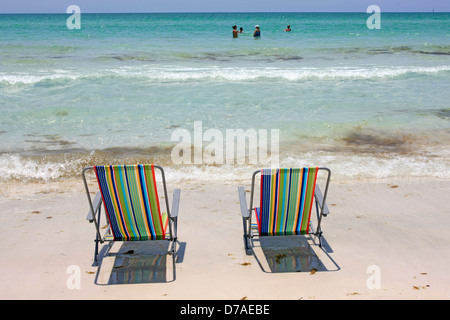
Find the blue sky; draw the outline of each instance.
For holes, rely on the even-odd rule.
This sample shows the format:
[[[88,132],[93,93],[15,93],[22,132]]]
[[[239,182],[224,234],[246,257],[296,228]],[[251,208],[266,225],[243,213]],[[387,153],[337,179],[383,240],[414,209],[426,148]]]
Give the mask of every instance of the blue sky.
[[[268,0],[152,0],[37,0],[16,0],[12,1],[2,0],[0,4],[0,13],[65,13],[68,6],[74,4],[80,7],[82,13],[97,12],[364,12],[369,5],[378,5],[382,12],[431,12],[434,8],[435,12],[450,12],[450,0],[284,0],[280,1]]]

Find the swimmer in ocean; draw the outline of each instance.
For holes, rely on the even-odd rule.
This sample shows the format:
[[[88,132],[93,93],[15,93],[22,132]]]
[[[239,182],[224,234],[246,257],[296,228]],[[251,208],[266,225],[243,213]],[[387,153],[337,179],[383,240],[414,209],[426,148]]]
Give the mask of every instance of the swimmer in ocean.
[[[233,29],[232,34],[233,32],[233,38],[238,38],[238,33],[239,33],[237,29],[237,26],[235,25],[231,28]]]
[[[259,38],[261,35],[260,29],[259,25],[256,25],[255,28],[255,32],[254,30],[253,37],[255,38]]]

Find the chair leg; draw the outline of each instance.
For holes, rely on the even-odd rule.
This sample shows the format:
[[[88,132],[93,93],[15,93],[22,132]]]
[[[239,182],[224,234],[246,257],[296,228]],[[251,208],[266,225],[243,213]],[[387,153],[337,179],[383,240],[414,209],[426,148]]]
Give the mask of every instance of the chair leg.
[[[319,243],[319,247],[322,248],[322,238],[321,240],[322,233],[320,224],[322,216],[321,215],[319,205],[317,200],[316,199],[315,203],[317,218],[318,224],[317,228],[317,232],[314,234],[318,237]]]
[[[95,242],[95,250],[94,261],[93,266],[97,266],[99,265],[98,260],[99,243],[100,241],[98,228],[97,230]],[[100,222],[101,214],[101,205],[98,210],[97,223],[96,222],[97,229]]]
[[[171,249],[170,251],[172,256],[173,268],[173,278],[175,281],[176,277],[176,244],[177,240],[175,239],[174,239],[169,240],[173,243],[171,245]]]
[[[247,251],[249,248],[249,235],[247,229],[247,219],[245,218],[243,218],[243,225],[244,233],[243,237],[245,250]]]
[[[177,241],[175,238],[173,241],[173,246],[172,251],[174,262],[176,261],[176,253],[177,255],[176,246]]]
[[[98,237],[97,235],[95,242],[95,246],[94,259],[93,266],[97,266],[99,265],[98,260],[98,250],[99,246],[98,242],[99,243]]]
[[[244,242],[244,246],[246,251],[249,249],[248,236],[244,234],[243,238]]]

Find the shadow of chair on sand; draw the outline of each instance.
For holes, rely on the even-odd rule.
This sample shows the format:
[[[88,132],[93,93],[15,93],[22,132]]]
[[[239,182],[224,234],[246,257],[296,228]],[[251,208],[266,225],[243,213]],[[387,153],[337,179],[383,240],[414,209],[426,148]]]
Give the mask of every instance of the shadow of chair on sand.
[[[175,281],[176,277],[176,271],[172,261],[172,257],[170,251],[170,241],[148,241],[146,242],[127,242],[117,243],[113,245],[105,245],[102,249],[99,255],[99,265],[95,281],[96,285],[140,284],[147,283],[166,283]],[[176,253],[176,263],[181,263],[184,257],[185,243],[179,243],[179,247]]]
[[[267,273],[307,272],[309,273],[337,271],[341,269],[330,255],[333,251],[323,236],[322,238],[322,247],[316,244],[312,237],[299,235],[297,236],[273,237],[256,237],[252,239],[252,245],[248,252],[252,253],[263,271]]]

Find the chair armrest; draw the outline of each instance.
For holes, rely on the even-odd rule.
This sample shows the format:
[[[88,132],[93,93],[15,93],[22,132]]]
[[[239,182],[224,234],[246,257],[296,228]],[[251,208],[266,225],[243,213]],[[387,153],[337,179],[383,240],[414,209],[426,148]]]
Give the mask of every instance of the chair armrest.
[[[316,184],[315,193],[315,198],[318,203],[320,209],[321,207],[322,209],[323,201],[323,196],[320,188],[318,184]],[[328,207],[326,203],[325,202],[322,213],[325,217],[326,216],[330,213]]]
[[[100,192],[97,192],[97,193],[92,204],[92,206],[94,210],[94,212],[90,209],[86,218],[91,224],[94,220],[94,216],[100,208],[102,202],[102,198]]]
[[[247,206],[246,195],[246,193],[244,187],[240,186],[242,187],[238,187],[238,191],[240,204],[241,212],[243,218],[249,218],[249,210]]]
[[[180,195],[181,191],[180,189],[175,189],[174,192],[173,196],[171,214],[171,218],[176,218],[178,215],[180,199]]]

